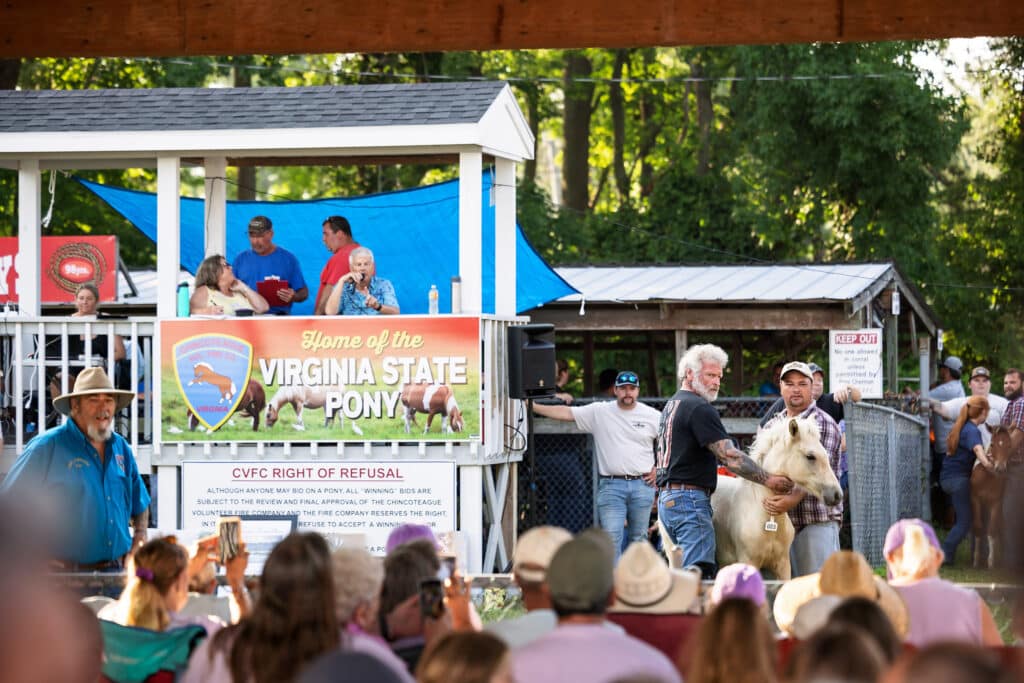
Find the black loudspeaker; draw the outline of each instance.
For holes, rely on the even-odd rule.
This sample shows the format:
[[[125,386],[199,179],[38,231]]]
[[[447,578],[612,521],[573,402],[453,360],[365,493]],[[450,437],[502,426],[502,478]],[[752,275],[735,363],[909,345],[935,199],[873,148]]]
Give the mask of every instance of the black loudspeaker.
[[[519,326],[508,327],[508,366],[509,394],[511,398],[525,399],[553,395],[556,389],[555,365],[556,361],[554,335],[554,326],[550,324],[530,324]]]

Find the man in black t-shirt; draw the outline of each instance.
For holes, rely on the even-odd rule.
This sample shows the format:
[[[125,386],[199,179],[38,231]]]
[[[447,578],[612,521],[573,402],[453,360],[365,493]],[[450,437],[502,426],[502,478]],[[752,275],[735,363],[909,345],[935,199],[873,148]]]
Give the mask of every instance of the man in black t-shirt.
[[[698,565],[706,579],[712,579],[716,571],[715,554],[716,548],[710,499],[717,483],[717,466],[721,464],[738,476],[754,481],[780,493],[791,491],[794,483],[785,477],[767,473],[744,453],[734,446],[711,402],[716,400],[728,357],[720,347],[706,344],[689,347],[679,365],[680,390],[667,402],[662,414],[656,448],[659,519],[671,541],[681,548],[683,566]]]
[[[851,399],[855,402],[861,401],[861,392],[856,386],[839,384],[832,393],[824,394],[824,370],[814,362],[808,363],[814,375],[812,383],[812,398],[818,407],[831,416],[837,424],[844,419],[844,403]],[[769,407],[769,408],[758,424],[762,429],[774,416],[785,408],[784,400],[780,398]]]

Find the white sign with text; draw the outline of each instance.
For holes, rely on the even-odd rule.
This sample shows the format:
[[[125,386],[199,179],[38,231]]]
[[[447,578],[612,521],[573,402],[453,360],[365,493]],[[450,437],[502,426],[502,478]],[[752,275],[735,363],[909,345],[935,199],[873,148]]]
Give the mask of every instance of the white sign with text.
[[[455,462],[415,461],[369,462],[281,461],[227,462],[187,461],[182,464],[182,527],[215,531],[219,516],[263,516],[298,515],[299,528],[330,534],[365,534],[367,549],[376,554],[383,554],[386,538],[393,527],[406,522],[426,523],[439,532],[456,529]]]
[[[830,363],[830,390],[840,384],[850,384],[860,389],[864,398],[883,398],[882,346],[882,329],[862,329],[860,330],[830,330],[829,337]]]

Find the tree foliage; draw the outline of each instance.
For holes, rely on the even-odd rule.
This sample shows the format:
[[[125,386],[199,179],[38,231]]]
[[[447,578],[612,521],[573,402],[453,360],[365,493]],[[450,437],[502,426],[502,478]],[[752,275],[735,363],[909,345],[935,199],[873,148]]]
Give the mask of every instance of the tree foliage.
[[[1012,39],[997,42],[998,67],[984,78],[986,108],[939,87],[914,64],[914,55],[940,46],[920,43],[826,44],[715,48],[699,47],[240,57],[219,60],[45,59],[22,61],[16,83],[22,88],[110,88],[227,85],[308,85],[409,82],[474,78],[508,79],[539,145],[537,158],[523,165],[519,185],[519,217],[533,245],[553,264],[617,262],[630,263],[893,260],[947,322],[954,350],[988,363],[1019,363],[1023,278],[1016,258],[1024,213],[1024,40]],[[228,170],[240,196],[249,190],[258,198],[304,198],[389,191],[456,177],[455,165],[402,164],[386,166],[262,167],[249,176]],[[133,229],[75,184],[59,180],[52,233],[116,232],[129,264],[152,263],[154,249]],[[0,172],[0,233],[15,234],[16,173]],[[153,190],[152,169],[82,172],[95,181]],[[202,178],[185,169],[182,184],[193,195],[202,193]],[[989,135],[967,134],[984,117],[990,123]],[[8,63],[1,83],[12,83]]]

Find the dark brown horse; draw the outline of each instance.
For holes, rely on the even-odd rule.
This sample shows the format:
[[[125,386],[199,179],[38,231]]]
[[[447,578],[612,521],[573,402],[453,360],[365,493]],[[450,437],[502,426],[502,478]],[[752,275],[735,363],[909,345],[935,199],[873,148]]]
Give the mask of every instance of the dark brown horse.
[[[973,564],[975,568],[995,567],[1001,558],[1001,543],[1003,522],[1002,504],[1007,464],[1011,455],[1024,445],[1024,431],[1014,427],[998,426],[993,432],[990,450],[990,455],[993,465],[992,471],[979,464],[974,467],[970,480],[974,543]]]

